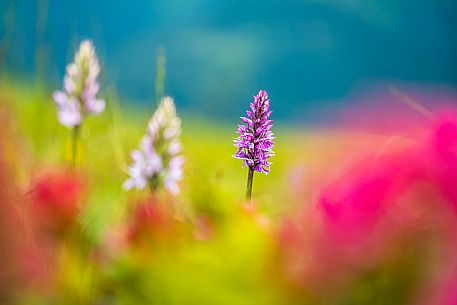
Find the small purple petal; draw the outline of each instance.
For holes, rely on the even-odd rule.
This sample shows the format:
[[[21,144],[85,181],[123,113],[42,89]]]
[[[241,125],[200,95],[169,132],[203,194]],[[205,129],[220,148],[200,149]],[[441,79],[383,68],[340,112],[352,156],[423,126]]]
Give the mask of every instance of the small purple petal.
[[[58,119],[61,124],[67,127],[73,127],[81,124],[82,118],[79,107],[79,102],[75,99],[67,99],[65,103],[60,106],[59,105]]]
[[[234,146],[238,148],[237,153],[232,157],[244,160],[243,161],[243,166],[248,166],[254,170],[259,172],[268,173],[270,170],[270,163],[266,160],[274,155],[273,149],[274,145],[273,141],[274,137],[271,131],[273,121],[268,119],[272,112],[270,110],[270,101],[267,92],[261,89],[258,94],[254,97],[254,101],[249,104],[251,111],[246,111],[247,117],[241,117],[241,119],[244,124],[238,126],[237,132],[239,135],[234,141]]]
[[[90,100],[87,100],[85,104],[85,111],[88,113],[98,114],[104,111],[105,107],[105,101],[100,99],[94,99]]]
[[[68,97],[64,92],[60,91],[55,91],[53,94],[53,98],[57,106],[62,107],[67,102],[68,98]]]

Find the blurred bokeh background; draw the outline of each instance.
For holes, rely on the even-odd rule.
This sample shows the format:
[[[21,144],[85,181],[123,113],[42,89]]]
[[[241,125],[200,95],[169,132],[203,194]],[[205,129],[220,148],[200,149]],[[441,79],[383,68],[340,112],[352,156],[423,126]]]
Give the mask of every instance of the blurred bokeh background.
[[[257,88],[266,88],[274,101],[275,120],[313,123],[325,121],[327,110],[348,102],[342,99],[361,85],[400,82],[433,85],[437,83],[454,89],[457,84],[457,2],[453,0],[382,1],[368,0],[239,0],[229,1],[183,0],[164,1],[154,0],[138,0],[133,3],[119,0],[103,1],[79,0],[1,0],[0,5],[0,66],[14,75],[27,78],[40,75],[46,83],[57,86],[80,40],[86,38],[93,40],[104,67],[103,85],[115,86],[124,103],[147,103],[156,98],[154,89],[158,52],[166,55],[165,93],[174,97],[182,111],[228,120],[238,116]]]
[[[457,0],[237,0],[229,1],[189,0],[0,0],[0,304],[24,305],[73,304],[121,305],[140,304],[199,305],[370,304],[457,305]],[[183,171],[179,170],[179,195],[155,184],[169,169],[147,179],[152,188],[127,191],[122,187],[129,175],[133,177],[132,163],[146,171],[147,161],[132,162],[132,150],[137,149],[161,97],[173,96],[182,125]],[[234,157],[233,137],[240,117],[259,89],[267,90],[271,99],[275,154],[269,175],[255,174],[252,201],[244,200],[247,169]],[[66,65],[72,62],[79,45],[84,39],[92,40],[101,63],[100,92],[96,80],[98,69],[87,42],[81,43],[89,68],[79,59],[63,83]],[[73,125],[63,122],[62,114],[71,103],[83,120]],[[106,102],[106,108],[94,110],[95,95]],[[64,101],[54,92],[64,87]],[[172,154],[169,145],[156,151]]]

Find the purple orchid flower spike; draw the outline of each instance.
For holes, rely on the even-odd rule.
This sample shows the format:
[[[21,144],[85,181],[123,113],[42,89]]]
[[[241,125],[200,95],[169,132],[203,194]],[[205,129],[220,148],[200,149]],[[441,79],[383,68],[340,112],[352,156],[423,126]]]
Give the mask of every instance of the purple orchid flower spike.
[[[75,56],[74,61],[67,66],[63,84],[63,90],[54,92],[53,98],[58,109],[58,121],[63,125],[73,130],[73,165],[76,161],[76,151],[79,129],[86,116],[90,114],[99,114],[104,111],[105,105],[105,101],[96,97],[100,87],[97,79],[100,72],[100,66],[93,46],[90,41],[86,40],[81,43],[78,51]]]
[[[234,141],[234,146],[239,149],[233,157],[239,159],[243,160],[243,167],[246,166],[249,168],[246,194],[246,200],[251,200],[253,176],[254,171],[261,172],[267,174],[270,170],[271,163],[267,160],[273,156],[274,140],[273,132],[271,130],[273,121],[268,119],[272,113],[270,110],[270,102],[266,90],[260,90],[256,96],[254,96],[254,101],[250,103],[250,110],[246,111],[247,117],[240,117],[244,124],[240,124],[237,131],[239,135]]]
[[[93,46],[90,41],[86,40],[81,43],[78,51],[75,56],[74,62],[68,65],[67,68],[62,91],[56,91],[53,95],[58,111],[58,118],[60,123],[65,126],[71,128],[81,125],[84,118],[90,114],[98,114],[104,111],[105,105],[104,101],[96,97],[100,87],[97,79],[100,72],[100,66]]]
[[[165,97],[161,101],[160,105],[151,118],[148,123],[147,129],[142,141],[139,149],[133,150],[131,154],[133,162],[127,170],[129,177],[125,182],[123,186],[125,190],[135,189],[144,189],[149,186],[153,193],[163,186],[167,190],[174,195],[178,194],[180,190],[178,184],[183,174],[183,166],[184,160],[181,154],[181,144],[180,140],[181,130],[181,120],[177,115],[173,99],[169,97]]]

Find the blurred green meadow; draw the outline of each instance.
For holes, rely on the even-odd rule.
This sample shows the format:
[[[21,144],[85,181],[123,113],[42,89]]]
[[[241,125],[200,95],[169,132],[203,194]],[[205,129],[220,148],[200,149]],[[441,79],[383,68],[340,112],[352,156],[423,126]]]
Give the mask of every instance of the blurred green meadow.
[[[286,127],[274,126],[279,139],[276,145],[273,169],[269,175],[257,174],[254,179],[254,196],[255,212],[245,208],[244,195],[247,171],[240,168],[242,163],[231,156],[236,152],[232,142],[238,122],[234,120],[230,126],[200,118],[183,116],[182,120],[185,173],[181,184],[182,192],[172,203],[177,218],[185,224],[186,236],[176,245],[160,245],[152,250],[151,258],[135,259],[135,255],[121,255],[109,266],[97,266],[79,255],[75,245],[64,245],[57,252],[57,290],[45,297],[33,289],[27,294],[21,294],[20,303],[27,304],[107,304],[284,304],[284,295],[269,278],[268,273],[273,271],[267,262],[273,257],[271,233],[278,217],[293,208],[291,178],[296,160],[303,159],[304,135],[295,133]],[[95,248],[103,244],[110,231],[126,222],[135,205],[135,201],[148,196],[148,191],[127,192],[121,188],[127,176],[125,170],[130,160],[129,152],[138,145],[148,120],[156,106],[155,100],[142,107],[122,107],[114,89],[106,89],[107,108],[103,115],[87,119],[82,129],[78,149],[77,167],[87,179],[87,194],[79,216],[81,233],[88,244]],[[69,167],[71,156],[71,132],[56,121],[56,110],[48,87],[4,78],[1,83],[0,96],[2,108],[10,117],[4,125],[11,131],[10,150],[4,153],[13,165],[20,188],[26,188],[35,178],[59,168]],[[187,235],[198,229],[197,221],[202,214],[211,220],[214,237],[204,242],[195,240]]]
[[[0,83],[0,115],[2,122],[0,181],[4,186],[0,194],[0,247],[6,272],[1,273],[0,304],[228,304],[417,304],[417,296],[427,296],[426,304],[453,304],[453,269],[445,267],[453,263],[455,225],[452,187],[456,179],[454,167],[457,161],[452,150],[457,140],[457,123],[445,121],[428,131],[428,124],[394,133],[346,128],[313,128],[275,123],[275,154],[269,175],[255,173],[252,203],[244,200],[247,170],[241,168],[241,161],[233,158],[235,148],[232,142],[239,119],[230,124],[188,114],[182,114],[184,170],[180,194],[174,197],[164,189],[152,194],[147,190],[124,191],[122,184],[127,178],[127,167],[131,161],[130,151],[137,147],[151,115],[158,106],[155,100],[143,105],[123,107],[114,87],[105,87],[100,94],[106,99],[106,109],[101,115],[88,117],[81,128],[76,164],[72,166],[71,130],[59,124],[51,88],[41,84],[4,76]],[[416,182],[414,171],[419,170],[421,178],[436,175],[430,180]],[[447,303],[435,301],[436,294],[450,299]],[[424,134],[431,133],[433,142],[421,140]],[[416,155],[417,149],[427,156]]]

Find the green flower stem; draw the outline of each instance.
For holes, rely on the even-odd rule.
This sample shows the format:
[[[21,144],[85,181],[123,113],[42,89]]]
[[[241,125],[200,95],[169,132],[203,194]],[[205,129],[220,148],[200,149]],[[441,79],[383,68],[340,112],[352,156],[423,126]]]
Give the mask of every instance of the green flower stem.
[[[77,149],[79,137],[80,129],[80,125],[77,125],[73,127],[72,134],[72,163],[73,167],[76,167],[77,157],[78,149]]]
[[[250,167],[249,167],[247,183],[246,192],[246,199],[247,201],[251,201],[252,193],[252,189],[254,173],[254,169],[253,169]]]
[[[159,186],[159,182],[157,177],[153,177],[149,182],[149,186],[152,197],[153,195],[154,197],[157,191]]]

